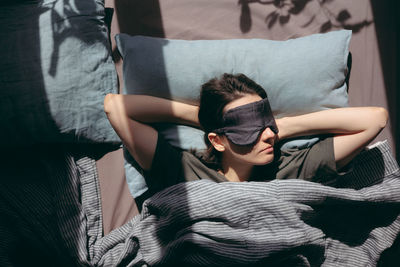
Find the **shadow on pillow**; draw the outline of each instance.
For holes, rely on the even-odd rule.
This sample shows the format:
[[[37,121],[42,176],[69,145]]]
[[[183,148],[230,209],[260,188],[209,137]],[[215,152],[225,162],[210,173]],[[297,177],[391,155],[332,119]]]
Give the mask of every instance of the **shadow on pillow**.
[[[117,75],[110,54],[110,45],[107,28],[104,22],[104,1],[89,0],[85,1],[63,0],[43,1],[39,4],[34,1],[22,4],[8,5],[0,8],[0,22],[4,30],[0,32],[0,42],[2,63],[0,67],[1,78],[0,83],[0,123],[4,126],[0,132],[1,145],[6,146],[25,145],[50,142],[119,143],[119,139],[109,123],[103,111],[103,101],[105,94],[118,92]]]

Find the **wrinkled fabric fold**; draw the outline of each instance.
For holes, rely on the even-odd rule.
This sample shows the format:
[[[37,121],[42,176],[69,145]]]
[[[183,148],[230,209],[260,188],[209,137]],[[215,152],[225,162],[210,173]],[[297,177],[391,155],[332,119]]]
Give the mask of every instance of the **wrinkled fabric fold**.
[[[352,171],[338,178],[341,182],[341,188],[331,187],[301,180],[275,180],[271,182],[215,183],[204,180],[178,184],[156,194],[144,203],[142,213],[123,226],[102,237],[100,218],[101,211],[96,203],[100,201],[97,191],[87,186],[97,184],[94,165],[86,158],[76,161],[86,187],[81,187],[82,197],[82,213],[92,214],[86,217],[86,237],[76,235],[76,238],[84,238],[89,245],[88,260],[89,265],[100,266],[184,265],[189,266],[253,266],[269,264],[273,266],[337,266],[338,261],[343,266],[376,266],[383,252],[391,247],[400,231],[400,172],[397,164],[385,142],[370,150],[363,153],[356,159]],[[366,177],[366,166],[371,166]]]

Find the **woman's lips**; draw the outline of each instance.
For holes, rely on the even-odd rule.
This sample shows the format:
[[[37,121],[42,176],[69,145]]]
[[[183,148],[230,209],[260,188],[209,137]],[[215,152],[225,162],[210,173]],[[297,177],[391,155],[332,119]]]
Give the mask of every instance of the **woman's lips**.
[[[265,148],[260,151],[260,152],[273,153],[274,149],[273,146],[269,146]]]

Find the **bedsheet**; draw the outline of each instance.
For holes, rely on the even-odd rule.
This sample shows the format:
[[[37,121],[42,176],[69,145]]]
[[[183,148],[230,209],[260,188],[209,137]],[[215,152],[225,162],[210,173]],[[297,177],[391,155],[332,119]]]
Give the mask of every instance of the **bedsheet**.
[[[0,231],[2,239],[0,243],[0,266],[171,266],[254,266],[267,264],[273,266],[391,266],[400,262],[400,170],[386,141],[359,155],[354,162],[353,170],[339,177],[336,188],[294,179],[261,183],[215,183],[204,181],[178,184],[155,195],[144,203],[142,213],[107,234],[103,233],[102,209],[98,174],[95,157],[54,148],[41,152],[39,158],[37,149],[18,156],[25,161],[23,169],[15,160],[5,160],[0,181]]]
[[[75,255],[75,250],[68,254],[68,245],[74,247],[75,243],[71,244],[65,241],[70,239],[62,235],[58,223],[62,221],[84,238],[86,234],[84,226],[80,220],[84,219],[79,198],[80,177],[77,170],[74,158],[71,154],[64,152],[60,145],[52,148],[42,146],[38,147],[34,146],[24,149],[2,150],[3,156],[0,163],[1,168],[0,183],[0,266],[79,266],[71,255]],[[82,243],[86,244],[85,238]]]
[[[140,1],[136,0],[106,0],[106,6],[112,8],[114,13],[111,28],[111,39],[113,43],[113,55],[119,75],[120,90],[123,84],[122,60],[118,53],[114,39],[115,34],[122,33],[188,40],[205,39],[260,38],[283,40],[331,30],[348,29],[354,31],[350,46],[352,57],[352,68],[349,85],[349,106],[381,106],[387,108],[390,114],[390,121],[387,126],[375,140],[380,141],[387,139],[399,161],[400,155],[400,142],[396,139],[400,136],[399,109],[398,78],[397,71],[398,53],[398,30],[397,1],[335,0],[331,1],[311,0],[265,1],[243,0],[238,1],[228,0],[165,0],[161,1],[157,0]],[[132,210],[136,210],[134,200],[129,194],[123,171],[122,150],[97,162],[100,169],[99,176],[103,202],[104,233],[107,233],[128,221],[133,215]],[[102,170],[108,170],[107,175]],[[117,160],[108,160],[112,157]]]
[[[217,183],[202,181],[178,184],[156,194],[144,202],[142,212],[124,225],[102,236],[101,207],[98,188],[98,180],[94,160],[86,157],[75,161],[78,178],[60,184],[56,200],[59,208],[58,214],[71,219],[57,221],[71,257],[77,260],[76,265],[101,266],[254,266],[265,264],[273,266],[375,266],[387,266],[400,260],[396,252],[400,227],[400,171],[387,143],[383,142],[358,156],[355,160],[353,170],[339,177],[339,183],[336,188],[300,180],[276,180],[271,182]],[[388,262],[389,255],[398,257]]]

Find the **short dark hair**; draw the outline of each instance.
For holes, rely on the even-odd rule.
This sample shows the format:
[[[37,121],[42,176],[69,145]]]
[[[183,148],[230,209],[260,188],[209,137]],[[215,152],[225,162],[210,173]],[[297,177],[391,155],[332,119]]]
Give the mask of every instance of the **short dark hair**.
[[[205,133],[204,139],[207,145],[208,149],[205,159],[206,163],[217,165],[219,169],[220,159],[220,153],[214,149],[208,139],[208,133],[212,132],[213,130],[221,127],[222,125],[223,110],[226,105],[233,101],[242,97],[246,94],[254,94],[258,95],[263,99],[267,97],[266,91],[254,81],[243,74],[231,74],[225,73],[219,78],[214,78],[202,85],[200,96],[200,104],[198,116],[200,124]]]

